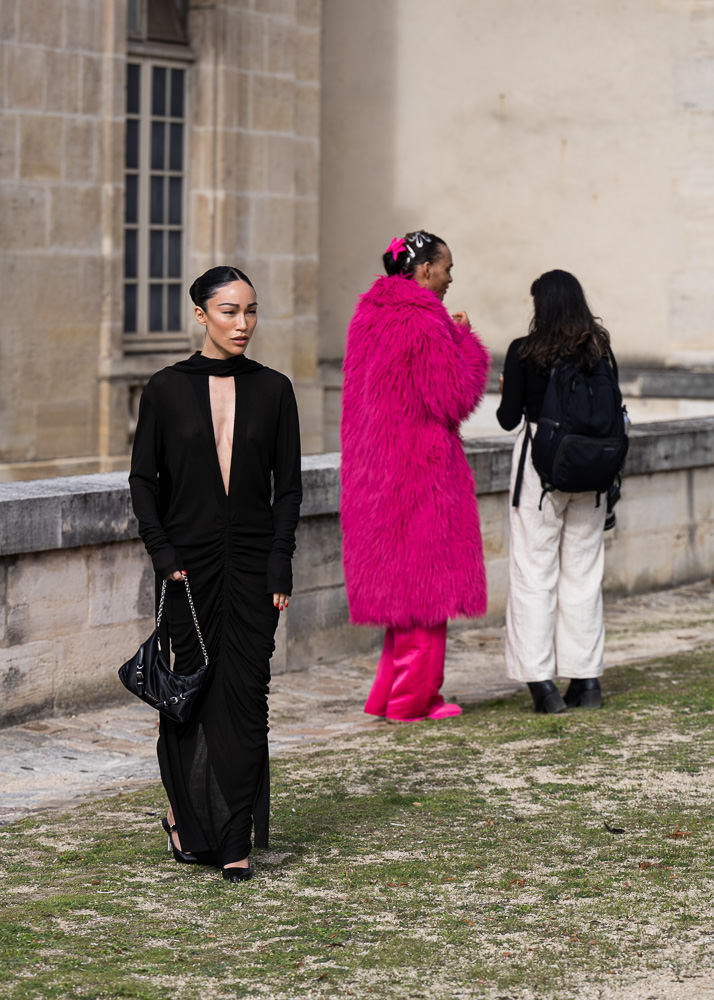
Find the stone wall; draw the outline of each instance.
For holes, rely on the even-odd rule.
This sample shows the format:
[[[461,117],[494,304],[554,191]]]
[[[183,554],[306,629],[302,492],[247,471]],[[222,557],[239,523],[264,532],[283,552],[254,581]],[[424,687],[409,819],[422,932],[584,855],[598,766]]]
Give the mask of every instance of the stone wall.
[[[438,11],[426,0],[189,0],[186,45],[128,38],[128,0],[4,0],[0,6],[0,213],[0,290],[4,307],[0,336],[0,481],[124,469],[139,390],[151,373],[191,349],[200,335],[185,295],[185,320],[170,350],[124,349],[122,293],[126,60],[179,60],[187,72],[186,281],[217,261],[237,260],[257,282],[261,315],[253,354],[292,377],[299,400],[305,452],[338,447],[340,366],[346,326],[356,299],[380,269],[380,253],[394,234],[423,224],[448,238],[457,263],[449,307],[467,309],[494,355],[528,327],[530,281],[547,267],[564,266],[576,272],[613,336],[617,356],[636,365],[702,367],[701,380],[711,380],[714,253],[710,162],[714,154],[714,4],[700,0],[609,0],[583,5],[561,0],[452,0]]]
[[[3,98],[0,113],[0,211],[3,221],[0,243],[0,289],[4,306],[0,340],[0,467],[12,465],[17,479],[36,468],[42,476],[56,471],[53,459],[61,457],[67,472],[99,467],[86,459],[112,447],[106,407],[97,376],[98,363],[122,328],[119,301],[122,256],[123,66],[120,54],[125,45],[124,5],[107,0],[79,3],[72,0],[4,0],[1,8],[0,61],[3,72]]]
[[[317,286],[321,0],[277,0],[256,4],[234,0],[203,1],[192,8],[188,33],[199,57],[194,72],[193,127],[191,145],[191,272],[197,274],[217,263],[236,263],[248,272],[258,291],[260,320],[250,352],[255,359],[285,372],[293,381],[301,415],[303,451],[322,451],[322,398],[317,382]]]
[[[154,592],[151,565],[136,534],[124,472],[0,485],[0,725],[36,715],[70,711],[127,697],[115,676],[118,668],[150,631]],[[636,592],[709,577],[714,567],[714,418],[639,426],[633,430],[623,500],[617,509],[617,527],[607,535],[605,586],[611,592]],[[304,497],[295,563],[295,593],[288,613],[281,618],[272,670],[277,673],[371,648],[378,640],[380,631],[349,626],[343,583],[339,521],[339,454],[327,454],[303,459]],[[466,450],[477,483],[489,587],[489,618],[498,620],[503,616],[507,586],[508,516],[507,491],[513,438],[502,437],[466,442]]]
[[[0,291],[5,308],[0,333],[0,481],[123,469],[127,464],[138,394],[151,373],[189,353],[201,340],[186,289],[195,276],[216,263],[237,263],[252,277],[258,290],[261,316],[251,355],[292,377],[301,410],[304,451],[322,451],[322,396],[317,377],[317,288],[321,0],[191,0],[186,46],[128,39],[127,0],[3,0],[0,10],[0,73],[4,88],[0,104]],[[185,65],[187,106],[184,239],[184,327],[162,346],[140,335],[140,343],[125,344],[123,320],[125,82],[127,61],[152,59]]]

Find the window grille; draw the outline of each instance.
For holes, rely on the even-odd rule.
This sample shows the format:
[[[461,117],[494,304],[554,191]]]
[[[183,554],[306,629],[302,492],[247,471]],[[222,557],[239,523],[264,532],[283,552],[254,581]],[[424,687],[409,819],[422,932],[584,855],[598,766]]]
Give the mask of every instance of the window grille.
[[[129,60],[127,65],[124,248],[124,347],[127,352],[183,349],[186,345],[183,302],[186,183],[185,169],[186,123],[186,67],[162,60]]]

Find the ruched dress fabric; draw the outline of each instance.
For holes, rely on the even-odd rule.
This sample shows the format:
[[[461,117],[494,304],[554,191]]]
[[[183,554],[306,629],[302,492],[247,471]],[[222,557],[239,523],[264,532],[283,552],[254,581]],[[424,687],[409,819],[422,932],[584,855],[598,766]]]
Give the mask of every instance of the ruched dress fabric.
[[[248,856],[253,831],[255,847],[268,846],[269,804],[268,720],[269,665],[279,613],[273,603],[273,593],[292,593],[292,556],[301,499],[299,424],[293,389],[288,378],[243,356],[223,361],[197,355],[153,375],[142,396],[129,476],[132,500],[142,538],[151,557],[159,586],[175,570],[186,570],[209,658],[209,678],[190,720],[182,725],[162,717],[157,751],[162,779],[173,810],[183,850],[196,854],[201,862],[221,866]],[[203,659],[182,582],[168,581],[165,617],[178,672],[192,672]],[[229,486],[226,494],[217,453],[210,403],[209,376],[235,378],[235,420]]]

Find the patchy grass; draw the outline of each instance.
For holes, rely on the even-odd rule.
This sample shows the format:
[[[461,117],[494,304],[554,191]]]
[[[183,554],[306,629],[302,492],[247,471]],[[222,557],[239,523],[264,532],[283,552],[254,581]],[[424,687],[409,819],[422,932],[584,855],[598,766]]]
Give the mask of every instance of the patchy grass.
[[[578,998],[671,996],[671,983],[689,981],[695,998],[699,980],[714,973],[713,903],[714,811],[714,685],[711,648],[696,653],[607,672],[605,709],[553,717],[535,716],[523,695],[470,706],[459,720],[379,729],[274,763],[272,850],[255,854],[256,878],[244,885],[228,885],[215,870],[176,865],[168,856],[159,822],[164,806],[160,787],[85,805],[64,816],[43,814],[0,829],[0,926],[1,998],[202,998],[401,997]]]

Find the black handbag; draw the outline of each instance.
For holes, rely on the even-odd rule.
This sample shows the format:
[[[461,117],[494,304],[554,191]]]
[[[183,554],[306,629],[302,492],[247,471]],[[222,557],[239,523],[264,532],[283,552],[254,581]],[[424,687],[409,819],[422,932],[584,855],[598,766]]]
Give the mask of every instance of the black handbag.
[[[187,576],[184,573],[183,580],[204,662],[197,670],[190,674],[181,674],[172,670],[170,664],[161,647],[159,632],[163,610],[166,590],[166,580],[163,581],[155,629],[134,655],[122,665],[118,672],[121,682],[129,691],[173,721],[182,723],[188,720],[208,673],[208,655],[198,623]]]

